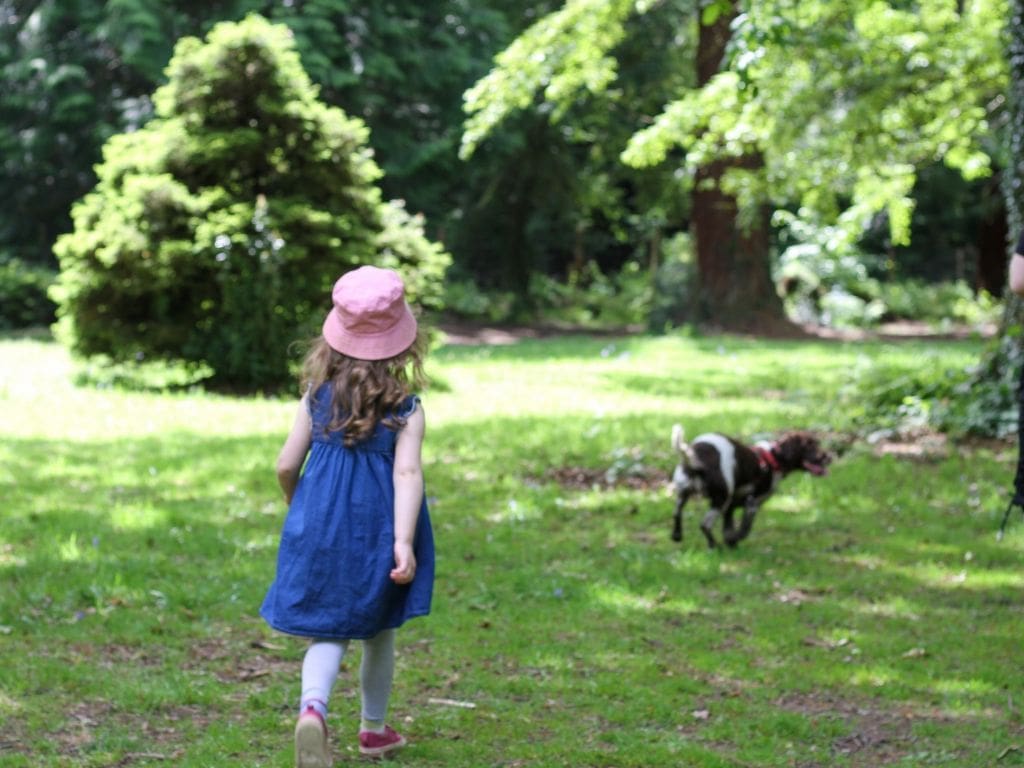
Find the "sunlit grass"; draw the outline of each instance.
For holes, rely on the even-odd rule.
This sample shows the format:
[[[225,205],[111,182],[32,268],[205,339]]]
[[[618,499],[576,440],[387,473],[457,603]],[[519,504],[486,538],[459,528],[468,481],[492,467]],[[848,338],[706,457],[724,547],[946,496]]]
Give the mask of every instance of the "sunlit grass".
[[[444,347],[429,360],[439,385],[424,395],[428,432],[424,458],[440,560],[433,615],[401,630],[392,719],[413,741],[398,762],[412,766],[738,766],[1014,765],[1021,728],[1012,692],[1024,689],[1019,654],[1024,526],[1016,519],[1003,543],[994,539],[1016,456],[1012,446],[956,450],[925,461],[878,455],[857,443],[834,464],[829,478],[791,477],[765,507],[750,538],[734,551],[708,553],[697,525],[701,504],[688,509],[682,545],[668,540],[672,502],[664,486],[674,462],[668,434],[678,420],[690,435],[718,429],[749,438],[796,427],[816,428],[834,437],[850,428],[846,390],[868,372],[963,367],[978,356],[978,343],[798,343],[672,336],[620,339],[569,337],[498,347]],[[293,399],[225,397],[200,391],[148,392],[74,385],[77,369],[60,348],[42,341],[0,341],[0,655],[0,766],[287,766],[303,644],[269,632],[255,614],[272,572],[283,508],[272,464],[297,407]],[[354,759],[358,647],[354,647],[333,701],[331,722],[339,765]],[[575,470],[594,482],[560,486],[557,470]],[[639,471],[645,484],[609,486]]]

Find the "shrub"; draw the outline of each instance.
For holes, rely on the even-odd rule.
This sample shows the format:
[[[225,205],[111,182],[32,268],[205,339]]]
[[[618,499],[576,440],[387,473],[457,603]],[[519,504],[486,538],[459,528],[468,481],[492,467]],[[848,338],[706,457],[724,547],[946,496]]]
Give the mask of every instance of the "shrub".
[[[651,331],[660,332],[670,327],[679,326],[693,320],[696,304],[695,293],[697,282],[697,273],[691,237],[686,233],[677,233],[663,243],[663,258],[654,273],[652,294],[647,316],[647,325]]]
[[[437,305],[442,277],[450,258],[423,235],[422,222],[406,213],[400,204],[383,203],[376,182],[381,174],[371,156],[365,124],[317,101],[315,89],[301,66],[289,30],[252,15],[242,22],[216,24],[205,43],[193,37],[180,40],[168,68],[168,83],[154,94],[156,117],[141,130],[113,137],[105,146],[97,187],[73,208],[74,232],[59,239],[55,249],[62,271],[53,295],[60,302],[58,335],[82,355],[106,355],[116,362],[139,359],[176,360],[212,369],[212,385],[245,389],[274,387],[289,379],[288,342],[315,334],[328,307],[332,283],[342,272],[366,262],[396,268],[405,276],[411,301]]]
[[[56,306],[46,293],[56,278],[55,272],[42,267],[30,265],[15,259],[5,262],[0,262],[0,329],[7,330],[49,325],[54,321]]]
[[[979,362],[953,368],[938,366],[928,355],[917,361],[912,367],[899,367],[865,360],[864,365],[852,368],[841,393],[837,410],[853,429],[860,431],[897,431],[925,426],[957,436],[968,435],[1004,438],[1016,431],[1018,411],[1018,379],[1022,357],[1019,341],[1020,328],[1016,327],[994,342]]]
[[[974,324],[997,321],[1000,307],[999,302],[985,292],[976,295],[971,287],[962,281],[938,283],[926,283],[921,281],[906,280],[880,284],[879,297],[886,309],[884,319],[911,319],[937,324],[952,321]]]
[[[645,322],[650,305],[652,290],[650,275],[635,262],[627,262],[619,272],[611,275],[604,274],[595,262],[590,261],[580,270],[573,273],[565,283],[538,273],[531,277],[529,292],[531,304],[536,308],[533,316],[552,323],[595,328],[618,328]]]

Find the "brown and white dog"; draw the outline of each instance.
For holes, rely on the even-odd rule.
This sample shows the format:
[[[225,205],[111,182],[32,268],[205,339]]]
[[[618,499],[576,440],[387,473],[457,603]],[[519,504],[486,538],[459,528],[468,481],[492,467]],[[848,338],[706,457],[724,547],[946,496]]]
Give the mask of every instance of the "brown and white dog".
[[[780,480],[792,471],[803,470],[818,476],[827,474],[827,468],[833,457],[821,447],[817,438],[807,432],[789,432],[775,442],[762,442],[749,446],[720,433],[702,434],[689,443],[685,442],[683,427],[677,424],[672,429],[672,445],[681,457],[671,480],[677,497],[671,537],[675,541],[682,541],[682,514],[684,506],[693,495],[702,495],[710,501],[710,508],[700,525],[710,548],[718,546],[712,530],[719,516],[723,517],[723,537],[727,546],[734,547],[749,534],[760,506],[775,490]],[[738,529],[734,527],[734,511],[743,508],[743,515]]]

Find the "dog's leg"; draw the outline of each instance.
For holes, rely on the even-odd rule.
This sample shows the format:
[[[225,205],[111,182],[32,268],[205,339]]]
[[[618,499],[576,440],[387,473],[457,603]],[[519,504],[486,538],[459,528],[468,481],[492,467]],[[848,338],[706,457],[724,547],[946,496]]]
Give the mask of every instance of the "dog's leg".
[[[677,542],[682,541],[683,537],[682,522],[682,515],[684,507],[690,497],[692,492],[688,490],[682,490],[677,495],[677,501],[673,517],[673,526],[671,535],[671,539]]]
[[[726,542],[730,547],[734,547],[749,535],[760,505],[759,500],[751,499],[746,504],[741,522],[738,531],[726,535]]]
[[[735,507],[730,507],[723,512],[723,538],[727,545],[734,534],[734,519]]]
[[[713,534],[714,526],[720,513],[718,508],[712,506],[707,513],[701,522],[700,527],[707,540],[709,548],[715,549],[718,546]]]

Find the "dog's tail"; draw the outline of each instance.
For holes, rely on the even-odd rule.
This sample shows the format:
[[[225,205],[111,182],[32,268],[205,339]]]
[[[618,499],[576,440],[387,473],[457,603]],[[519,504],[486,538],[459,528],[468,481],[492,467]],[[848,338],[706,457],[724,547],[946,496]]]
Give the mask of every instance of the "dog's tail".
[[[684,440],[685,430],[681,424],[675,423],[672,428],[671,439],[671,445],[673,449],[679,452],[683,452],[687,446]]]
[[[677,423],[672,427],[671,442],[672,448],[679,453],[681,462],[684,468],[691,469],[694,467],[695,458],[692,453],[690,445],[685,440],[685,431],[682,425]]]

